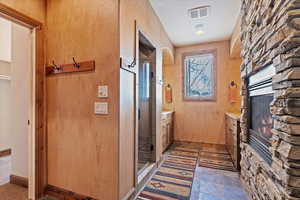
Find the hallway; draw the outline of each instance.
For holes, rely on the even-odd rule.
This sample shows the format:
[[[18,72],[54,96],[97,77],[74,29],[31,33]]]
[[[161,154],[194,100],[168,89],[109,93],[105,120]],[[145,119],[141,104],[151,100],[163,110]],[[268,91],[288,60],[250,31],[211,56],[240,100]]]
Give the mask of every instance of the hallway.
[[[45,199],[68,200],[300,200],[300,0],[100,0],[18,0],[0,0],[0,200],[40,200]],[[27,190],[11,184],[27,186]]]
[[[152,177],[137,199],[138,200],[143,200],[166,199],[170,200],[174,199],[207,200],[248,200],[245,190],[242,188],[238,172],[228,171],[209,168],[199,166],[199,162],[201,158],[197,157],[194,164],[189,161],[184,163],[182,160],[176,160],[177,164],[180,163],[180,165],[170,165],[175,163],[174,158],[186,160],[191,160],[195,155],[199,155],[199,151],[208,149],[214,152],[225,152],[225,145],[219,145],[201,144],[193,143],[174,143],[164,155],[164,161]],[[191,184],[188,183],[189,177],[193,177],[191,180]],[[183,171],[177,171],[175,176],[174,169]],[[164,180],[163,176],[168,177],[168,178]],[[191,163],[191,168],[187,167]],[[189,169],[193,169],[194,166],[195,170],[187,170]],[[188,173],[192,171],[192,175]],[[190,152],[187,155],[186,152]],[[173,157],[172,161],[170,157]]]

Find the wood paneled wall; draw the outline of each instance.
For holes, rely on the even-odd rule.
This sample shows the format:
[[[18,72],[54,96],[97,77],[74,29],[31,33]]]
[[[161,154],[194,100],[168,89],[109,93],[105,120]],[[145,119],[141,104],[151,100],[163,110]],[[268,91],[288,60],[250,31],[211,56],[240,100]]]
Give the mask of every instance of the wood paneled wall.
[[[119,84],[120,80],[119,57],[119,0],[47,0],[47,42],[48,64],[54,60],[57,64],[72,63],[72,56],[78,61],[95,60],[96,64],[96,72],[68,74],[47,77],[48,143],[48,184],[98,199],[116,200],[118,195],[118,142],[119,120]],[[107,101],[109,105],[109,115],[94,115],[94,105],[95,101]],[[100,99],[96,98],[98,85],[109,85],[109,99]]]
[[[14,9],[18,11],[43,23],[45,21],[46,5],[46,0],[0,0],[0,3],[2,3],[9,7]]]
[[[120,91],[120,139],[119,170],[119,186],[120,184],[119,193],[119,199],[126,199],[134,191],[136,182],[135,171],[136,171],[135,160],[135,148],[136,150],[135,141],[136,137],[135,132],[135,92],[136,78],[134,74],[126,70],[122,69],[120,73],[120,85],[126,85],[127,89]]]
[[[162,77],[163,49],[167,49],[172,55],[174,52],[173,46],[168,37],[159,19],[155,13],[149,1],[147,0],[121,0],[120,3],[120,56],[131,62],[134,58],[135,54],[134,54],[136,46],[135,45],[135,19],[139,28],[153,44],[157,47],[156,52],[157,52],[156,59],[156,79],[161,81]],[[158,148],[156,149],[157,151],[156,157],[159,158],[162,153],[160,137],[160,115],[162,107],[162,86],[159,84],[157,84],[156,89],[156,117],[157,121],[156,126],[157,139],[156,143]],[[120,89],[126,89],[125,85],[125,87]]]
[[[233,80],[240,85],[239,71],[241,62],[241,59],[230,59],[229,54],[229,41],[222,41],[224,42],[219,42],[176,48],[175,51],[175,65],[167,65],[164,69],[164,80],[165,84],[170,83],[173,88],[173,104],[166,104],[163,106],[167,109],[175,109],[175,140],[198,142],[213,143],[224,144],[225,140],[224,113],[228,111],[235,112],[239,112],[240,102],[232,104],[228,102],[228,91],[229,83]],[[182,92],[182,53],[191,52],[202,50],[208,50],[211,49],[217,49],[217,102],[189,102],[183,101]]]

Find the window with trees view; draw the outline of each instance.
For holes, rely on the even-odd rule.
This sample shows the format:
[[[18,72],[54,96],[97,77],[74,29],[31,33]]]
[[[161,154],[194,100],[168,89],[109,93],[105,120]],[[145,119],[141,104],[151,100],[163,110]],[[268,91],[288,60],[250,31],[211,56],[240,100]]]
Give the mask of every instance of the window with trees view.
[[[192,53],[188,53],[183,56],[184,79],[183,83],[184,93],[184,100],[211,100],[216,100],[216,51],[202,51],[204,52]]]

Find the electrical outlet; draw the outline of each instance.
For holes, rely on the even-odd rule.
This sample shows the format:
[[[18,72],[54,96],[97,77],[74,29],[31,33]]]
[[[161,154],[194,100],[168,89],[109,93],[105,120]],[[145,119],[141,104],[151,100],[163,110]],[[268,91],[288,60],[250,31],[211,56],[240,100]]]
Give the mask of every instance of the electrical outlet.
[[[108,86],[106,85],[101,85],[103,86],[98,86],[98,98],[107,98],[108,96]]]
[[[103,115],[108,114],[108,103],[106,102],[95,102],[95,109],[94,107],[95,111],[95,114],[99,115]]]

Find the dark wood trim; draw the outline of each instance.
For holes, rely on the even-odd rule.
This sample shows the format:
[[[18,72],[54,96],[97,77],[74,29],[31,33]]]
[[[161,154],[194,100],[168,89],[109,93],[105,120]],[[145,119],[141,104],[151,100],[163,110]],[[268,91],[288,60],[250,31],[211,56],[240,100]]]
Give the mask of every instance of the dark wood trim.
[[[35,136],[36,163],[35,170],[36,168],[35,175],[35,183],[36,181],[35,195],[37,199],[44,195],[44,189],[47,184],[47,148],[46,143],[47,145],[46,129],[47,125],[46,116],[46,90],[45,59],[45,48],[44,44],[45,30],[41,27],[40,29],[36,29],[36,102],[35,106],[36,111],[35,116],[36,121],[35,124],[36,125],[35,130],[36,131]]]
[[[5,157],[11,155],[12,152],[11,149],[7,149],[0,151],[0,158],[3,157]]]
[[[0,4],[0,16],[9,20],[16,23],[32,29],[32,28],[36,28],[39,29],[42,27],[42,23],[32,18],[27,16],[20,12],[5,5],[1,3]]]
[[[35,97],[36,95],[35,110],[36,110],[35,117],[35,142],[36,140],[35,147],[36,160],[35,163],[35,183],[35,196],[37,199],[43,196],[45,187],[47,182],[47,170],[46,135],[46,104],[45,91],[46,87],[45,82],[45,61],[44,28],[42,23],[18,11],[7,6],[0,2],[0,16],[9,20],[15,23],[19,24],[28,28],[36,30],[36,44],[35,48],[36,52],[35,59],[35,70],[36,78],[35,76],[36,83],[35,90],[36,92]]]
[[[10,184],[12,184],[27,188],[28,188],[28,178],[26,178],[14,175],[10,175]]]
[[[217,101],[217,83],[218,85],[217,78],[217,72],[218,64],[217,59],[218,61],[217,54],[217,49],[213,49],[209,50],[203,50],[191,52],[187,52],[182,54],[182,62],[181,60],[182,68],[182,77],[181,75],[182,83],[182,97],[183,101],[192,101],[190,102],[196,101],[194,102],[200,101],[204,101],[213,102]],[[200,55],[203,54],[213,54],[214,56],[214,64],[213,68],[214,78],[214,95],[211,97],[206,97],[208,98],[202,97],[186,97],[185,94],[185,67],[184,58],[188,56]]]
[[[45,190],[45,194],[55,198],[61,199],[74,200],[96,200],[96,199],[83,195],[75,193],[71,191],[66,190],[55,186],[49,185],[48,184]]]
[[[54,75],[66,73],[84,72],[89,72],[87,71],[94,72],[95,70],[95,62],[94,60],[92,61],[88,61],[76,63],[77,66],[78,64],[78,68],[76,65],[75,67],[75,63],[70,64],[66,64],[54,66],[47,66],[46,69],[46,75]]]

